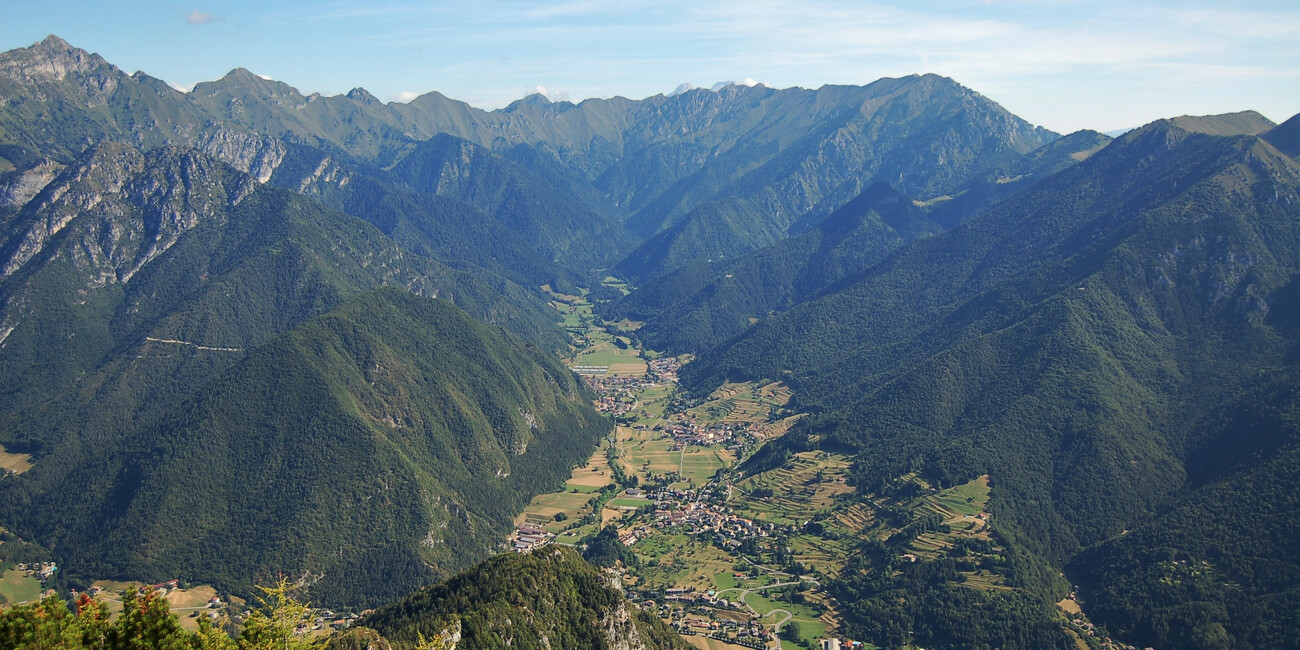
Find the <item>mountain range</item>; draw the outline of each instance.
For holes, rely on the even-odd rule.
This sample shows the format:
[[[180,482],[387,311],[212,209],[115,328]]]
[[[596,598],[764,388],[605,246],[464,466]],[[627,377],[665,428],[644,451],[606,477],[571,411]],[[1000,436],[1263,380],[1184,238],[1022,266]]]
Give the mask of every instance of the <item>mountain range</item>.
[[[1153,647],[1297,647],[1296,459],[1300,441],[1296,385],[1300,351],[1300,115],[1278,125],[1253,112],[1161,120],[1113,138],[1089,130],[1063,136],[1032,126],[952,79],[923,75],[807,90],[731,84],[645,98],[552,102],[535,95],[490,112],[430,92],[407,103],[382,103],[361,88],[335,97],[308,94],[241,69],[183,93],[53,37],[0,55],[0,446],[34,457],[30,471],[0,479],[0,525],[59,557],[63,577],[190,578],[236,592],[281,570],[307,578],[318,602],[366,606],[394,600],[490,555],[530,497],[557,487],[611,429],[584,386],[557,360],[572,344],[548,300],[589,289],[602,318],[630,323],[646,348],[695,357],[681,369],[682,389],[700,397],[731,381],[784,382],[794,393],[789,409],[810,414],[740,468],[758,474],[813,448],[851,454],[854,498],[867,500],[917,476],[943,488],[988,475],[996,540],[1008,550],[1010,596],[974,591],[928,563],[891,576],[864,566],[825,585],[842,602],[845,630],[883,645],[962,647],[1069,646],[1051,605],[1070,594],[1119,640]],[[494,616],[520,617],[526,600],[600,580],[567,553],[493,562],[374,614],[372,625],[394,640],[461,626],[461,638],[493,634]],[[535,644],[594,638],[590,617],[663,647],[679,647],[655,622],[600,596],[563,625],[518,637]],[[492,590],[510,571],[537,574],[537,594]],[[959,629],[945,624],[955,603],[988,615]],[[627,296],[600,285],[609,274],[632,283]],[[491,615],[465,614],[467,601],[491,602]]]
[[[987,472],[994,482],[1000,533],[1038,558],[1069,566],[1086,600],[1116,598],[1118,580],[1129,589],[1123,615],[1107,620],[1123,638],[1161,647],[1214,647],[1213,638],[1236,647],[1275,647],[1293,643],[1283,619],[1295,581],[1262,577],[1293,575],[1286,539],[1296,522],[1281,505],[1296,495],[1294,481],[1268,482],[1300,433],[1287,422],[1297,341],[1291,326],[1300,237],[1300,165],[1271,144],[1295,127],[1284,125],[1260,132],[1258,116],[1163,120],[1126,134],[1086,160],[1035,184],[960,227],[904,245],[889,257],[712,349],[683,370],[684,380],[704,390],[726,379],[785,378],[800,405],[816,414],[773,447],[842,446],[855,450],[857,484],[876,490],[909,471],[919,471],[947,486]],[[1196,528],[1173,512],[1207,506],[1206,498],[1217,505],[1259,499],[1250,509],[1220,510],[1212,525]],[[1156,586],[1186,563],[1204,567],[1201,588],[1173,594]],[[1144,545],[1137,539],[1164,534],[1163,545]],[[1184,535],[1176,540],[1159,531],[1173,525]],[[1161,559],[1166,570],[1130,558]],[[1278,410],[1276,417],[1253,415],[1264,408]],[[1250,517],[1276,507],[1276,516]]]

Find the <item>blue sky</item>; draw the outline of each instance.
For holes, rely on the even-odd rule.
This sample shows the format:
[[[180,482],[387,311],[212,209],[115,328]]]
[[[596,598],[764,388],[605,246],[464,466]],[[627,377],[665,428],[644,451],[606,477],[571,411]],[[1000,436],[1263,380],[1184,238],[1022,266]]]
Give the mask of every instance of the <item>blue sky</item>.
[[[538,89],[554,99],[621,96],[639,98],[670,91],[683,82],[706,87],[719,81],[752,79],[776,87],[864,84],[881,77],[931,72],[949,76],[993,99],[1030,122],[1064,133],[1085,127],[1105,131],[1140,125],[1160,117],[1254,109],[1279,122],[1300,111],[1300,4],[1294,1],[1206,2],[1003,0],[868,2],[833,0],[617,0],[418,2],[401,0],[294,2],[232,0],[196,2],[9,0],[0,9],[0,49],[28,46],[52,32],[130,72],[141,70],[179,86],[215,79],[238,66],[286,82],[303,91],[337,95],[359,85],[390,102],[433,90],[484,108],[497,108]]]

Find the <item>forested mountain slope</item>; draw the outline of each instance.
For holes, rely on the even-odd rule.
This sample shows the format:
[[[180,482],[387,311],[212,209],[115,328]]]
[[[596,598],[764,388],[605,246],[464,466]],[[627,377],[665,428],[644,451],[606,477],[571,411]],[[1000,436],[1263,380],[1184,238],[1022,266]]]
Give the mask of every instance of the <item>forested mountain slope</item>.
[[[750,327],[754,322],[808,299],[846,275],[870,267],[907,241],[942,230],[914,202],[883,183],[877,183],[809,230],[727,263],[693,264],[649,282],[607,309],[607,317],[644,321],[636,334],[652,348],[678,353],[709,349]]]
[[[955,226],[1042,179],[1083,160],[1104,146],[1110,139],[1094,132],[1082,131],[1051,142],[1018,159],[998,165],[996,169],[962,187],[955,196],[929,202],[917,202],[879,181],[825,218],[810,225],[795,224],[791,230],[804,230],[739,258],[705,263],[696,262],[647,282],[623,300],[607,307],[607,316],[645,322],[637,334],[654,348],[680,352],[708,349],[747,329],[754,323],[818,295],[847,276],[861,272],[884,259],[892,251],[907,242]]]
[[[259,185],[251,178],[193,151],[160,149],[144,154],[124,144],[106,143],[92,149],[57,174],[8,221],[0,299],[3,438],[0,445],[35,454],[36,468],[0,482],[6,526],[66,557],[69,574],[92,570],[136,576],[165,569],[129,535],[99,547],[141,487],[134,482],[147,456],[131,455],[124,445],[163,445],[160,423],[174,407],[212,389],[211,381],[244,362],[248,353],[361,292],[386,285],[461,304],[482,319],[525,333],[548,356],[565,342],[553,324],[553,312],[531,294],[507,282],[485,280],[402,250],[375,228],[358,219],[320,207],[292,193]],[[257,561],[236,571],[209,549],[210,565],[181,563],[169,554],[169,572],[186,566],[235,588],[245,588]],[[563,436],[539,444],[536,452],[583,455],[595,438],[577,443]],[[152,490],[184,490],[191,477],[178,474],[152,475]],[[371,585],[339,586],[334,598],[375,597]],[[170,448],[181,453],[203,441],[183,439]],[[141,518],[176,531],[158,512]],[[459,568],[471,555],[454,555],[444,570]],[[259,538],[259,528],[245,521],[241,536]],[[530,484],[507,491],[523,496],[544,486]],[[474,539],[481,554],[497,531]],[[556,385],[574,387],[563,371]],[[313,535],[334,523],[321,518]],[[481,367],[465,361],[465,374]],[[286,391],[275,399],[301,399]],[[467,387],[464,392],[477,399],[484,396]],[[490,476],[501,467],[479,468]],[[499,494],[496,504],[513,503]],[[583,417],[597,417],[583,406]]]
[[[267,183],[302,194],[317,203],[361,218],[378,228],[408,251],[436,259],[460,269],[506,278],[524,287],[537,287],[544,284],[568,287],[583,277],[547,256],[516,230],[474,206],[454,196],[442,196],[410,187],[386,173],[363,164],[349,163],[317,148],[290,144]]]
[[[1089,547],[1149,520],[1188,490],[1188,462],[1218,436],[1196,434],[1209,426],[1215,406],[1232,402],[1265,371],[1295,366],[1295,332],[1276,319],[1297,309],[1293,290],[1300,265],[1300,167],[1270,144],[1264,135],[1212,135],[1189,130],[1176,121],[1161,121],[1127,134],[1080,164],[1044,180],[962,227],[909,244],[886,260],[822,297],[777,316],[683,369],[683,378],[703,389],[724,379],[783,378],[793,386],[799,404],[817,412],[784,441],[784,445],[843,444],[857,450],[856,477],[863,489],[875,489],[914,469],[943,484],[990,473],[999,532],[1009,541],[1059,565]],[[1205,120],[1215,133],[1233,132],[1232,120]],[[1239,435],[1233,426],[1218,435]]]
[[[313,576],[313,598],[322,603],[362,604],[399,596],[496,549],[514,516],[535,493],[555,486],[610,427],[590,406],[590,398],[558,360],[491,326],[478,322],[453,305],[391,288],[366,293],[261,345],[193,393],[166,405],[158,417],[121,432],[75,466],[77,490],[23,490],[34,483],[26,480],[9,490],[9,516],[25,524],[18,530],[48,544],[71,574],[95,576],[201,576],[235,592],[279,572]]]
[[[634,215],[628,225],[651,238],[617,267],[634,278],[653,278],[693,260],[724,260],[762,247],[783,237],[798,222],[816,221],[852,198],[872,182],[885,181],[907,195],[926,199],[954,191],[963,184],[1058,137],[1054,134],[1031,127],[986,98],[946,78],[930,75],[881,80],[863,87],[825,87],[816,91],[753,89],[737,92],[768,94],[754,110],[771,115],[770,122],[753,129]]]
[[[592,189],[581,194],[551,183],[546,177],[470,142],[450,135],[440,134],[420,144],[389,171],[390,176],[414,189],[440,196],[455,197],[491,215],[508,229],[530,242],[548,259],[562,260],[571,268],[587,271],[608,267],[640,241],[609,216],[613,210],[603,206],[603,198]]]
[[[585,562],[574,550],[550,548],[530,555],[500,555],[441,584],[421,590],[396,603],[383,606],[360,622],[377,630],[398,647],[412,647],[421,636],[426,639],[459,637],[458,650],[472,650],[501,647],[501,639],[509,639],[511,648],[617,648],[629,650],[685,650],[690,647],[654,614],[644,613],[629,603],[611,582],[611,578]]]

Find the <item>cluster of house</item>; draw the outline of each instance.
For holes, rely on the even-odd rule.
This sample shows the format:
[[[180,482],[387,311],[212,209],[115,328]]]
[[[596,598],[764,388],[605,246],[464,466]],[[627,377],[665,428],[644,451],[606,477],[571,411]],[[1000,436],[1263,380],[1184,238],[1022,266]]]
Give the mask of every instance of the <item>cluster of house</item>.
[[[531,523],[521,523],[511,535],[509,541],[514,551],[518,553],[529,553],[535,549],[550,543],[555,538],[553,534]]]
[[[327,629],[341,630],[349,628],[360,618],[360,614],[354,613],[337,613],[331,610],[316,610],[316,615],[309,626],[311,631],[319,631]],[[308,630],[300,628],[299,633],[302,634],[307,632]]]
[[[627,415],[635,410],[637,401],[636,392],[655,387],[657,384],[646,377],[630,376],[625,375],[605,376],[584,374],[583,379],[598,394],[594,406],[598,412],[616,417]]]
[[[689,416],[679,415],[675,421],[662,426],[663,432],[671,436],[674,442],[673,450],[680,450],[689,445],[704,446],[726,446],[733,451],[740,452],[748,445],[753,443],[751,425],[731,423],[717,423],[701,424]]]
[[[697,609],[698,613],[709,613],[716,609],[740,611],[745,609],[744,603],[734,601],[718,597],[715,591],[711,590],[705,593],[697,594],[693,588],[671,588],[666,590],[664,598],[666,602],[692,603],[701,606]],[[739,578],[744,574],[734,574]]]
[[[638,496],[643,495],[655,501],[655,509],[653,513],[654,525],[658,530],[680,526],[686,528],[690,534],[714,533],[714,539],[727,546],[738,547],[743,539],[769,536],[775,529],[775,524],[755,521],[735,515],[731,508],[711,502],[709,487],[696,490],[685,490],[664,488],[649,494],[638,490]],[[633,496],[630,489],[628,495]]]
[[[44,562],[40,563],[18,563],[14,567],[26,577],[32,577],[44,582],[48,580],[57,570],[56,564],[52,562]]]
[[[638,604],[644,611],[657,612],[660,618],[668,621],[680,634],[712,637],[733,644],[756,648],[765,648],[768,641],[776,641],[776,636],[770,626],[761,623],[742,610],[742,605],[715,598],[711,594],[696,594],[691,588],[669,588],[657,602],[654,594],[648,594]],[[738,620],[737,613],[743,614]]]
[[[766,648],[768,643],[777,640],[775,632],[753,621],[741,622],[729,619],[714,619],[688,615],[674,624],[679,634],[713,637],[731,644],[754,648]]]
[[[648,376],[653,380],[659,382],[667,382],[676,383],[678,374],[681,364],[677,358],[673,357],[664,357],[651,360],[648,364]]]
[[[715,539],[727,545],[739,547],[741,539],[768,536],[775,526],[770,523],[760,523],[734,515],[729,508],[718,506],[703,502],[694,501],[682,504],[676,509],[657,508],[654,513],[656,527],[661,528],[684,526],[693,534],[711,532],[715,534]]]
[[[623,375],[607,375],[608,366],[581,365],[570,368],[576,373],[582,376],[586,382],[598,395],[595,405],[599,412],[617,417],[627,415],[635,409],[637,401],[637,393],[664,383],[676,383],[680,362],[674,358],[662,358],[649,361],[647,373],[641,376]]]

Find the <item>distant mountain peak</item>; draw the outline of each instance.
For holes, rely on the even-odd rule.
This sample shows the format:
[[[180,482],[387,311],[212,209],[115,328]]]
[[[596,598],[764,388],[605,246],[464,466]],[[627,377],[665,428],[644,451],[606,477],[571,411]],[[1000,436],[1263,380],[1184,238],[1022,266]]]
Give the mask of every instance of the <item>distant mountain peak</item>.
[[[1293,158],[1300,158],[1300,114],[1297,114],[1261,136],[1265,140],[1271,144],[1282,153]]]
[[[0,54],[0,75],[20,80],[35,80],[43,78],[60,81],[70,73],[83,73],[102,68],[109,71],[120,72],[100,56],[75,47],[56,35],[49,35],[43,40],[27,48],[19,48]]]
[[[533,93],[513,102],[500,111],[506,113],[514,112],[526,107],[532,107],[554,109],[561,111],[567,110],[576,106],[570,102],[566,101],[555,102],[541,93]]]
[[[70,50],[77,49],[59,36],[51,34],[37,44],[44,48],[63,50]]]
[[[667,96],[671,96],[669,97],[680,95],[695,89],[697,88],[688,82],[679,85]]]
[[[349,91],[346,95],[347,98],[357,101],[369,104],[382,104],[382,102],[367,90],[361,87],[356,87]]]
[[[1241,112],[1201,116],[1181,116],[1172,118],[1167,121],[1188,132],[1227,136],[1236,135],[1256,135],[1272,129],[1276,126],[1273,122],[1254,110],[1248,110]]]
[[[221,77],[220,81],[253,81],[255,78],[260,79],[259,75],[256,75],[246,68],[240,67],[236,67]]]

